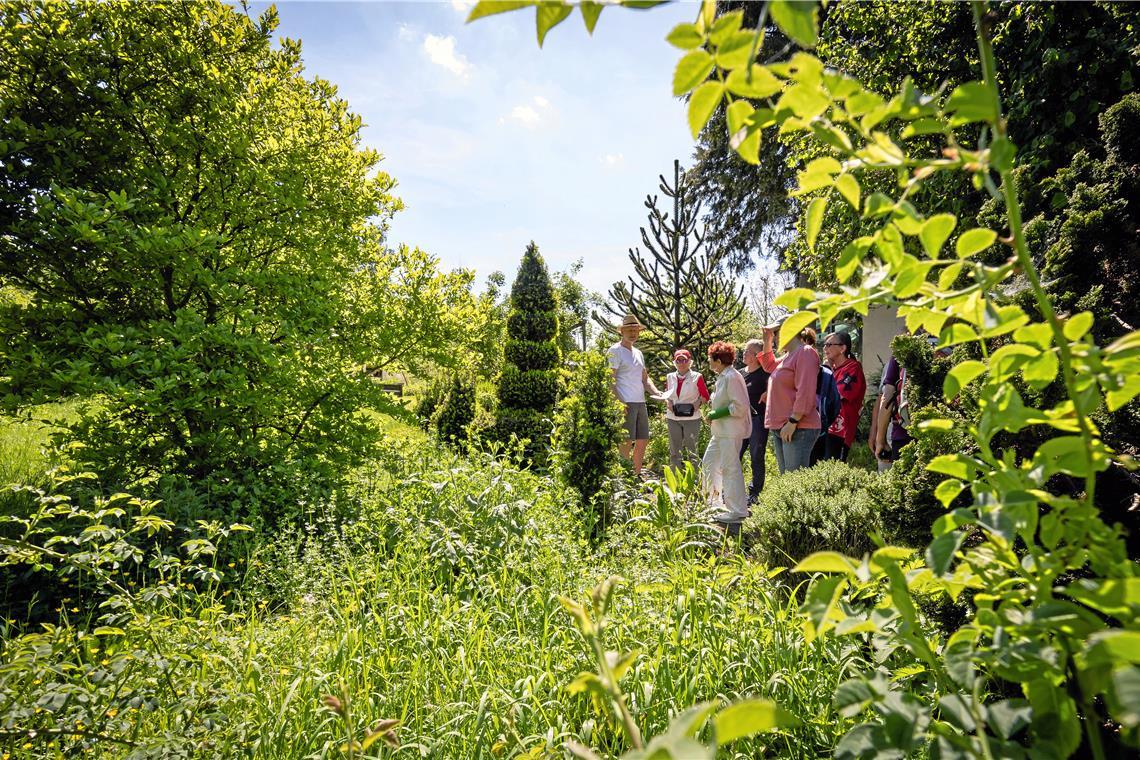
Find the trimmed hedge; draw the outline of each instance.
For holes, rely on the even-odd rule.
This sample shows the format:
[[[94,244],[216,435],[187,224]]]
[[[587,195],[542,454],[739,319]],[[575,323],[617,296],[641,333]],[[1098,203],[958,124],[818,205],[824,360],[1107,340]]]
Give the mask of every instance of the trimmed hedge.
[[[550,341],[556,337],[558,329],[558,316],[556,311],[550,310],[535,312],[529,312],[513,310],[507,316],[507,331],[510,339],[529,341]]]
[[[549,412],[557,401],[559,394],[559,379],[556,373],[550,370],[535,370],[521,371],[515,366],[508,364],[504,368],[499,380],[498,394],[501,405],[505,405],[510,408],[527,409]]]
[[[556,369],[560,363],[561,357],[559,348],[556,344],[549,341],[538,342],[527,340],[512,340],[505,346],[504,357],[506,362],[514,365],[523,371]]]
[[[461,441],[466,440],[468,427],[475,418],[476,408],[476,396],[474,380],[457,374],[451,380],[447,387],[447,393],[435,416],[437,437],[444,442]]]

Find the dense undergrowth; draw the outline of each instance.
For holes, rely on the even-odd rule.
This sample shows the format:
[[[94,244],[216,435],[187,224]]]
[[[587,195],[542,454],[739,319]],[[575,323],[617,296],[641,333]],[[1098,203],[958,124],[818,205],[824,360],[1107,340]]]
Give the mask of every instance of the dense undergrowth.
[[[668,559],[643,523],[616,526],[598,550],[586,541],[575,496],[554,482],[471,451],[463,455],[430,442],[417,431],[389,422],[387,439],[336,506],[312,506],[301,527],[238,544],[252,548],[244,558],[212,553],[227,537],[213,533],[206,549],[174,530],[138,542],[142,556],[83,573],[89,594],[60,604],[57,621],[29,629],[7,622],[0,659],[0,744],[20,757],[64,757],[80,751],[96,756],[238,756],[271,757],[338,756],[382,721],[395,720],[399,750],[377,741],[364,754],[462,758],[560,755],[568,739],[614,754],[627,748],[620,729],[586,697],[565,688],[590,662],[582,639],[559,602],[559,596],[579,597],[610,574],[625,578],[614,599],[608,646],[640,654],[621,684],[646,735],[662,732],[675,712],[702,700],[753,695],[771,698],[803,719],[797,728],[735,743],[726,754],[813,758],[829,751],[848,723],[831,709],[831,694],[852,668],[864,666],[858,649],[832,639],[805,643],[797,598],[762,565],[709,550],[687,549]],[[79,509],[112,546],[130,543],[131,524],[147,505],[119,498]],[[83,565],[71,547],[55,547],[72,560],[24,556],[60,578]],[[59,507],[60,499],[45,493],[38,501]]]

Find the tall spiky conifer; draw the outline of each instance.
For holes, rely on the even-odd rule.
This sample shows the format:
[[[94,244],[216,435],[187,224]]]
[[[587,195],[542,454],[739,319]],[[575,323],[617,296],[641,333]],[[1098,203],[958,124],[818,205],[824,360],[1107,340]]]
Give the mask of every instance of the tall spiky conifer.
[[[679,162],[675,160],[673,184],[660,175],[660,189],[673,203],[672,215],[657,208],[657,196],[647,196],[644,204],[649,211],[649,228],[641,227],[641,237],[649,256],[643,255],[639,248],[631,248],[628,256],[635,270],[627,282],[614,283],[605,307],[613,320],[598,319],[603,325],[610,328],[609,321],[620,322],[624,314],[633,313],[647,329],[638,343],[648,359],[658,355],[668,357],[674,349],[683,347],[702,354],[711,343],[728,335],[732,325],[744,313],[743,285],[738,286],[721,268],[725,255],[702,251],[703,235],[698,230],[700,206],[694,199]]]

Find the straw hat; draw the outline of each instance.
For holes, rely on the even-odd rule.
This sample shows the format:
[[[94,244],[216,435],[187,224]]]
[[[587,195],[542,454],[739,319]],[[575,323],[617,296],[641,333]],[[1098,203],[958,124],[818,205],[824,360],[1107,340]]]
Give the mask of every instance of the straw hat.
[[[630,327],[634,327],[643,328],[643,326],[634,314],[627,314],[623,319],[622,323],[619,329],[625,330],[623,329]]]

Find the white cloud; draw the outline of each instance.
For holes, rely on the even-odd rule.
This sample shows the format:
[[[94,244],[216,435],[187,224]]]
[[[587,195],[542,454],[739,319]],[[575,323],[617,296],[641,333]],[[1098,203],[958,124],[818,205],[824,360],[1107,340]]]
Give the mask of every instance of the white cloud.
[[[398,28],[398,38],[402,41],[411,41],[416,39],[418,35],[409,24],[401,23]]]
[[[474,6],[476,0],[451,0],[451,6],[458,12],[465,14]]]
[[[469,61],[455,50],[455,38],[451,36],[442,37],[429,34],[424,37],[423,47],[432,62],[444,68],[462,78],[467,78],[470,74],[472,67]]]
[[[615,154],[607,154],[601,158],[601,163],[607,168],[616,168],[623,165],[625,162],[624,154],[620,153]]]
[[[553,114],[553,108],[549,100],[542,96],[535,96],[529,104],[521,104],[514,106],[506,117],[502,117],[498,120],[499,124],[505,124],[509,121],[514,121],[528,129],[533,129],[548,121]]]

